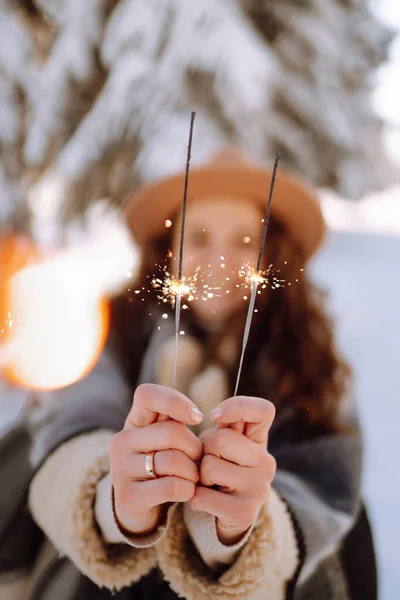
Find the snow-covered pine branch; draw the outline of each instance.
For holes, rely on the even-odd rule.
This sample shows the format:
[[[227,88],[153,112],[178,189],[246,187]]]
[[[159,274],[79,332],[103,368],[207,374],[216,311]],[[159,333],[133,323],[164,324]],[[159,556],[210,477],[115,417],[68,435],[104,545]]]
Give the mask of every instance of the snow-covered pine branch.
[[[20,157],[23,175],[40,175],[30,196],[35,212],[35,188],[43,201],[43,181],[56,177],[66,188],[58,193],[58,211],[65,216],[81,214],[92,201],[109,196],[113,202],[119,204],[131,187],[177,170],[184,165],[190,111],[197,110],[192,164],[199,163],[226,142],[240,144],[257,162],[271,162],[277,149],[281,152],[282,164],[318,185],[330,187],[348,196],[358,197],[366,191],[382,184],[386,164],[381,149],[381,125],[369,102],[376,68],[385,60],[390,37],[386,30],[371,14],[367,0],[292,0],[204,0],[194,2],[174,0],[35,0],[40,16],[26,29],[18,27],[13,39],[13,56],[4,70],[4,59],[9,53],[0,37],[0,68],[4,79],[2,95],[7,108],[7,93],[21,93],[26,105],[15,111],[22,139],[12,143]],[[43,59],[37,61],[35,30],[40,26],[51,31],[52,41]],[[0,33],[8,22],[18,23],[19,13],[3,0],[0,13]],[[1,120],[0,139],[6,138],[14,121]]]

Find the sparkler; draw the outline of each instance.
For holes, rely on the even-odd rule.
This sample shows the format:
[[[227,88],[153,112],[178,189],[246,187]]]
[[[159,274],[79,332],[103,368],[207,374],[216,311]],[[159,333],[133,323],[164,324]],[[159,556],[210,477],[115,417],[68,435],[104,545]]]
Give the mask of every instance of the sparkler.
[[[175,355],[174,368],[173,387],[176,388],[177,366],[180,321],[181,311],[182,297],[188,287],[188,283],[182,278],[183,256],[183,252],[185,228],[188,182],[192,142],[194,121],[196,113],[193,110],[191,117],[189,137],[187,153],[187,158],[185,180],[184,191],[182,205],[181,229],[180,238],[178,277],[177,280],[171,278],[168,287],[170,293],[175,299]]]
[[[277,153],[275,160],[271,182],[267,207],[265,216],[257,264],[255,271],[250,275],[249,284],[251,284],[251,293],[242,343],[242,349],[240,359],[234,394],[235,397],[238,391],[245,353],[248,341],[255,304],[258,287],[263,281],[263,275],[261,271],[261,264],[268,226],[271,205],[278,164],[280,157],[279,153]]]

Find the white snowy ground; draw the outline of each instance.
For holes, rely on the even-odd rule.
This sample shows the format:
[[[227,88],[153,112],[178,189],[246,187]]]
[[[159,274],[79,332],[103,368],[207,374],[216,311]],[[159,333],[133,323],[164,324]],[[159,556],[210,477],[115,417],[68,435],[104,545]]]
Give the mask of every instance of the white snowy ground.
[[[366,456],[364,479],[364,495],[369,509],[376,540],[380,573],[380,600],[398,600],[400,587],[400,490],[399,463],[400,382],[399,340],[400,336],[400,280],[399,276],[400,254],[400,237],[370,233],[334,232],[313,266],[315,276],[331,293],[330,307],[337,319],[340,344],[355,369],[357,398],[365,434]]]

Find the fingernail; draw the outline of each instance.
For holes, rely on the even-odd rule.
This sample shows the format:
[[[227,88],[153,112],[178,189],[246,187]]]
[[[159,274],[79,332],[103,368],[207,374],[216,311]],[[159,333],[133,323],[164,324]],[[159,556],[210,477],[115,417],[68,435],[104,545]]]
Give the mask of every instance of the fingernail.
[[[210,412],[210,416],[212,420],[217,420],[221,418],[222,416],[222,408],[218,407],[217,407]]]
[[[200,423],[203,419],[203,415],[199,409],[195,407],[192,407],[190,411],[190,416],[191,420],[195,423]]]

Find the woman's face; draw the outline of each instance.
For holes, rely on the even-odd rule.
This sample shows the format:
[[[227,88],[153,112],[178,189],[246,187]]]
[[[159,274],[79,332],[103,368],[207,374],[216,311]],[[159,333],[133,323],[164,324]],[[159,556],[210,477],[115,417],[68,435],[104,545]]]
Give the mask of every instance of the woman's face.
[[[243,264],[250,263],[254,267],[257,261],[262,227],[262,215],[257,207],[249,200],[245,198],[225,196],[198,198],[187,206],[184,246],[183,276],[193,276],[198,266],[205,284],[212,288],[206,301],[200,299],[192,303],[191,307],[201,321],[211,324],[222,324],[243,304],[247,291],[237,287],[242,283],[237,272]],[[180,219],[177,219],[173,235],[173,272],[176,273],[180,242]],[[202,283],[200,283],[199,297],[202,295]]]

